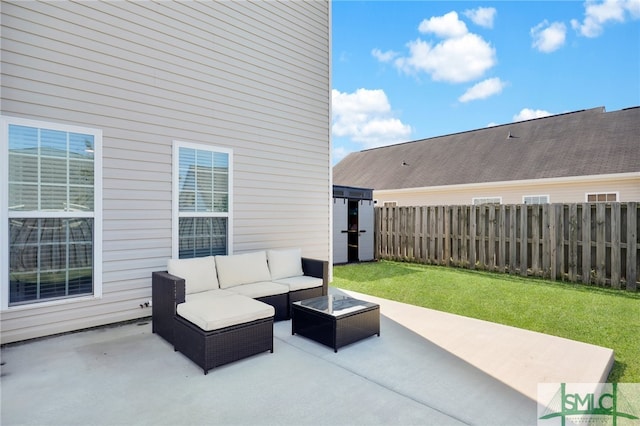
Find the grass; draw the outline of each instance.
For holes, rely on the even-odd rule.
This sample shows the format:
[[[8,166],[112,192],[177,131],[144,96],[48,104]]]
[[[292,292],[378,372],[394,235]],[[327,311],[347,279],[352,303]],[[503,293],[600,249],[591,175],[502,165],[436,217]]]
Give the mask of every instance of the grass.
[[[624,291],[478,271],[386,261],[335,266],[333,286],[392,300],[558,336],[613,349],[615,353],[615,363],[609,377],[609,382],[640,383],[640,293]]]

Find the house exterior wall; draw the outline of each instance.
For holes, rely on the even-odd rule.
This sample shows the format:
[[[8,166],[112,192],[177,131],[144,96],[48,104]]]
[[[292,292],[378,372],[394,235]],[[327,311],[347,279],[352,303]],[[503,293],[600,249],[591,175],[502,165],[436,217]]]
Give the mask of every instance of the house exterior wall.
[[[31,338],[148,316],[152,310],[138,306],[151,298],[151,272],[164,269],[172,251],[172,147],[175,140],[234,150],[232,252],[284,247],[301,247],[304,256],[330,259],[330,2],[2,2],[1,108],[1,115],[101,129],[103,137],[103,214],[102,297],[89,300],[36,304],[5,309],[1,313],[2,344]]]
[[[589,176],[570,178],[490,183],[445,186],[425,188],[410,188],[410,189],[374,191],[374,198],[379,206],[383,206],[385,202],[396,202],[398,206],[461,205],[472,204],[473,198],[489,198],[500,197],[503,204],[523,204],[523,196],[533,196],[548,195],[550,203],[577,203],[586,202],[586,193],[617,193],[619,202],[640,201],[640,173],[630,173],[628,174]]]

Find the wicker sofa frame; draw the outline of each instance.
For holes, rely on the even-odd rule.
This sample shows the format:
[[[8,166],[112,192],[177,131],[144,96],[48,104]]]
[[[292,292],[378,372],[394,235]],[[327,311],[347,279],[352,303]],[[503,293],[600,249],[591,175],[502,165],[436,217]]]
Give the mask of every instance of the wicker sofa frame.
[[[235,325],[212,331],[205,331],[176,314],[177,306],[185,301],[185,282],[183,278],[172,275],[165,271],[152,272],[152,331],[174,346],[174,350],[181,352],[204,370],[205,374],[212,368],[266,351],[273,352],[273,317]],[[328,262],[314,259],[302,258],[303,271],[305,275],[323,279],[323,286],[294,291],[281,295],[264,297],[255,299],[274,306],[276,312],[275,320],[290,319],[291,306],[292,302],[328,294]]]

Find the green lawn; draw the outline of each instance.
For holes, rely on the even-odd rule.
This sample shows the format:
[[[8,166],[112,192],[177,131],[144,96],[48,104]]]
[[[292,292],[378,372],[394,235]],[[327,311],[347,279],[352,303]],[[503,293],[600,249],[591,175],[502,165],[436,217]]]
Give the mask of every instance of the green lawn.
[[[335,266],[332,286],[401,302],[545,333],[610,348],[615,351],[615,364],[609,377],[610,382],[640,382],[640,294],[588,286],[462,269],[386,261]]]

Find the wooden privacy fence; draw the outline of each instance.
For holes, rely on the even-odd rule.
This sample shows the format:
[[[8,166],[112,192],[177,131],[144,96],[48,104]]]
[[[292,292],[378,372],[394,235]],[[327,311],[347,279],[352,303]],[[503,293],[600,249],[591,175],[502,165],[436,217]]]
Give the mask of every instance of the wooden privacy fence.
[[[590,284],[634,291],[638,290],[640,205],[636,202],[623,203],[544,204],[524,205],[497,205],[493,204],[454,206],[381,207],[375,208],[375,240],[376,258],[408,261],[485,270]]]

